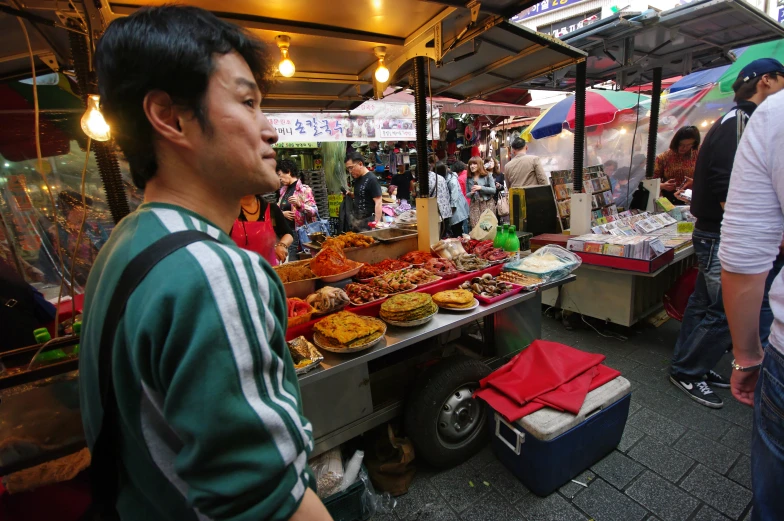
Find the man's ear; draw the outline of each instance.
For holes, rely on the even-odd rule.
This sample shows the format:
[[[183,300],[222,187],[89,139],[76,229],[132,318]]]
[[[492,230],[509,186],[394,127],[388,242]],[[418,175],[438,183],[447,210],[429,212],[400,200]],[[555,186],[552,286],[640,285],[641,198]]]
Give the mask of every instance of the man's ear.
[[[186,118],[191,119],[193,116],[189,114],[185,114],[182,108],[174,104],[169,95],[163,91],[157,90],[153,90],[146,95],[143,101],[143,107],[146,116],[156,133],[166,140],[184,146],[190,145],[183,129],[184,125],[187,124]]]

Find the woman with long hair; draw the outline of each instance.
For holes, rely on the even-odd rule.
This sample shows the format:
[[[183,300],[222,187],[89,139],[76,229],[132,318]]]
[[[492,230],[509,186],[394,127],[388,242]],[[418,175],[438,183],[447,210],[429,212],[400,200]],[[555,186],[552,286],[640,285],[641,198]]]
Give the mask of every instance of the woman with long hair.
[[[482,213],[486,210],[494,212],[496,206],[494,197],[496,192],[495,183],[494,179],[487,171],[484,166],[484,161],[479,156],[474,156],[469,161],[468,166],[469,172],[466,186],[467,194],[470,195],[469,218],[471,228],[475,227]]]
[[[686,189],[691,187],[700,143],[700,133],[696,126],[686,126],[677,131],[670,142],[669,149],[656,157],[654,173],[654,177],[662,180],[661,187],[661,194],[675,204],[679,204],[674,194],[680,189]]]

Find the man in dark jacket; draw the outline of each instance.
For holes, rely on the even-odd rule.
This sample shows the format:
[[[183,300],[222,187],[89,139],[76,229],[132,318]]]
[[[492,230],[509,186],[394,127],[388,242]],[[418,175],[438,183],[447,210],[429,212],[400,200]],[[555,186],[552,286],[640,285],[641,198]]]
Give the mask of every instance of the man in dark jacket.
[[[784,88],[784,66],[776,60],[767,58],[753,61],[742,69],[733,87],[737,106],[715,122],[708,132],[700,149],[695,168],[691,212],[697,219],[693,236],[693,244],[700,271],[694,292],[690,298],[683,319],[680,334],[676,344],[670,370],[670,381],[700,404],[713,408],[722,408],[723,402],[710,386],[728,388],[730,383],[712,370],[726,352],[733,346],[721,296],[721,267],[718,257],[721,226],[735,154],[744,126],[758,105],[768,97]],[[773,317],[766,300],[763,304],[760,322],[762,342],[766,343]],[[784,263],[780,256],[770,273],[768,288]]]

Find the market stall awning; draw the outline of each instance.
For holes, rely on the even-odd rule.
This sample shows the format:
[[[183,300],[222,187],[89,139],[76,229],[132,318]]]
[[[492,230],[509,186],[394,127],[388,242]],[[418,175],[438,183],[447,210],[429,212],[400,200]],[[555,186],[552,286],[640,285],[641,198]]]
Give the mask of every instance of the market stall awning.
[[[479,100],[471,102],[443,101],[439,98],[434,98],[435,103],[441,105],[441,111],[447,113],[458,113],[480,115],[515,117],[535,117],[539,115],[541,109],[534,107],[528,107],[503,103],[485,101]]]
[[[588,53],[587,74],[589,82],[595,84],[612,80],[624,87],[652,82],[654,68],[662,67],[664,78],[689,74],[693,70],[705,69],[731,64],[730,50],[739,47],[784,38],[784,27],[757,9],[740,0],[699,0],[664,12],[651,10],[641,13],[622,12],[573,32],[563,38],[565,42]],[[571,67],[527,82],[520,82],[519,88],[569,90],[574,89],[575,69]]]
[[[407,87],[412,57],[425,55],[431,57],[430,84],[434,96],[445,96],[461,101],[484,100],[521,82],[584,60],[584,53],[560,41],[508,22],[508,18],[534,4],[534,0],[496,0],[477,4],[473,10],[465,2],[401,0],[389,6],[377,0],[346,0],[337,9],[334,3],[297,0],[271,3],[249,2],[219,2],[215,0],[192,0],[188,3],[214,11],[222,18],[247,28],[267,42],[274,42],[277,35],[285,35],[291,38],[289,53],[296,66],[296,73],[290,78],[280,77],[262,103],[267,111],[286,112],[303,111],[307,112],[351,110],[380,92],[372,77],[378,62],[374,48],[384,46],[385,63],[392,73],[390,85]],[[109,18],[126,15],[143,6],[163,4],[166,0],[126,0],[114,2],[103,0]]]

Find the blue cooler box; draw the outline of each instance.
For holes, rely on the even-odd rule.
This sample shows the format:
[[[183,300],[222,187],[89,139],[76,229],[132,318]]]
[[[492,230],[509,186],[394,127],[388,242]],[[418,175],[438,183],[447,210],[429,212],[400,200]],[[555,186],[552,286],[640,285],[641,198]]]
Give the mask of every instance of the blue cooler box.
[[[578,415],[559,411],[546,407],[511,424],[488,406],[490,420],[488,424],[493,430],[492,446],[496,456],[526,487],[539,496],[547,496],[613,451],[620,442],[628,416],[631,394],[630,382],[623,377],[619,377],[588,393],[585,401]]]

